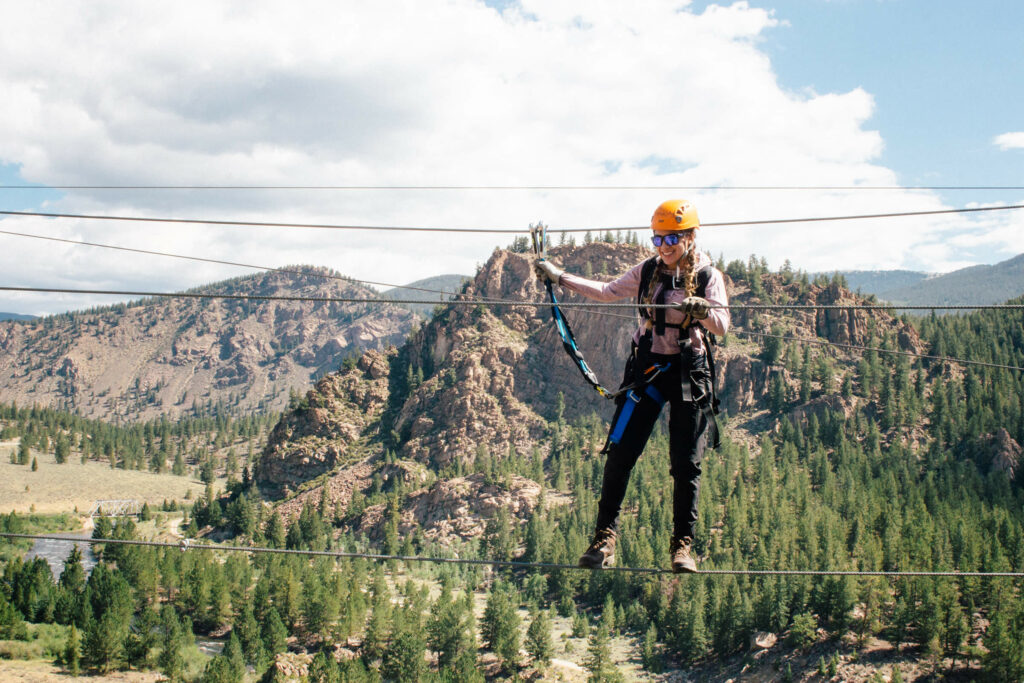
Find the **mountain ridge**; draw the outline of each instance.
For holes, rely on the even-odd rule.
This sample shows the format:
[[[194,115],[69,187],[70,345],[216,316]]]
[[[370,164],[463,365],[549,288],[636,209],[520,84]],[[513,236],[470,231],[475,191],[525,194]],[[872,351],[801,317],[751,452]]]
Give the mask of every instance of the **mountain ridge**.
[[[967,267],[946,273],[929,273],[903,270],[881,271],[833,271],[845,278],[850,289],[873,295],[889,303],[911,305],[945,304],[949,305],[998,304],[1024,294],[1024,253],[992,265],[983,264]]]
[[[311,379],[338,369],[346,357],[401,342],[420,319],[415,314],[388,303],[377,305],[314,300],[326,298],[377,298],[375,291],[326,269],[309,267],[302,276],[271,271],[192,288],[188,293],[306,297],[311,300],[284,301],[180,298],[153,298],[28,321],[0,323],[0,396],[3,400],[46,405],[109,421],[146,419],[164,414],[171,416],[193,413],[201,406],[219,404],[224,409],[244,412],[284,409],[291,391],[304,391]]]

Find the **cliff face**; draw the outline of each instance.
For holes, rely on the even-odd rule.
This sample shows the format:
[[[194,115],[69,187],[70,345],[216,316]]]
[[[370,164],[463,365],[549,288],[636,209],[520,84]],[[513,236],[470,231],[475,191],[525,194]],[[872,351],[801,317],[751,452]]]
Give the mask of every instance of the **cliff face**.
[[[135,420],[187,413],[195,407],[218,403],[242,412],[285,409],[290,389],[306,389],[313,377],[337,370],[345,357],[403,342],[419,317],[396,306],[303,301],[250,301],[207,299],[155,299],[98,310],[56,316],[30,322],[0,322],[0,399],[21,404],[32,403],[70,410],[89,418]],[[360,298],[375,296],[371,290],[348,281],[317,277],[328,272],[311,268],[306,276],[271,272],[214,284],[196,291],[222,294]]]
[[[289,487],[319,476],[343,463],[358,443],[376,435],[379,425],[379,417],[387,402],[389,361],[396,354],[393,348],[387,352],[367,351],[354,366],[322,378],[299,404],[283,416],[272,432],[263,455],[257,462],[254,475],[269,495],[282,496]]]
[[[368,491],[375,480],[390,486],[399,480],[408,497],[397,519],[400,534],[418,527],[431,538],[470,538],[481,533],[492,499],[524,521],[541,494],[538,483],[508,479],[490,490],[479,475],[437,479],[437,474],[454,465],[470,470],[478,457],[523,457],[550,438],[548,422],[558,417],[561,394],[563,416],[570,419],[595,413],[608,419],[615,406],[595,393],[565,354],[546,307],[450,305],[392,354],[366,354],[357,367],[321,380],[307,397],[309,407],[298,408],[282,419],[261,459],[256,478],[265,491],[278,496],[327,471],[327,498],[345,505],[356,490]],[[791,337],[818,337],[846,344],[866,344],[881,331],[891,331],[901,349],[920,350],[922,346],[913,329],[883,312],[834,310],[820,311],[735,311],[733,329],[768,332],[777,324]],[[718,392],[736,430],[742,431],[744,422],[764,426],[769,380],[777,372],[793,390],[798,382],[782,367],[764,362],[761,342],[730,334],[716,350]],[[631,308],[579,309],[564,309],[588,363],[607,387],[618,387],[636,320]],[[497,249],[465,291],[469,298],[546,302],[546,294],[531,270],[532,256]],[[760,274],[755,288],[746,279],[726,277],[731,302],[742,305],[785,301],[800,304],[843,304],[863,301],[835,285],[815,285],[774,274]],[[568,270],[607,280],[650,254],[638,246],[596,243],[579,247],[565,246],[551,249],[551,256]],[[793,407],[798,420],[826,410],[847,412],[853,404],[837,395],[816,393],[809,404]],[[367,508],[353,524],[368,535],[379,536],[387,514],[383,505]],[[312,490],[287,503],[285,509],[297,512],[303,500],[318,503],[321,490]],[[837,347],[821,347],[834,358],[857,357]],[[558,505],[558,492],[546,491],[543,500]],[[565,291],[559,300],[574,301],[576,297]]]

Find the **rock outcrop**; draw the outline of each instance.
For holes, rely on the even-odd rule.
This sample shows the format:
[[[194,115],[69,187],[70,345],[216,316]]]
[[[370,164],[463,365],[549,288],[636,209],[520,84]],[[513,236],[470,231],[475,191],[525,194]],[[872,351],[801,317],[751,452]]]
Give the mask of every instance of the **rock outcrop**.
[[[1022,446],[1016,442],[1005,428],[1001,428],[995,432],[983,435],[963,445],[962,452],[976,463],[982,472],[1000,472],[1004,474],[1012,481],[1019,475],[1022,452]]]
[[[483,473],[441,480],[427,488],[414,491],[401,511],[398,527],[399,536],[404,537],[419,529],[426,539],[449,543],[453,541],[477,538],[484,534],[487,522],[503,510],[520,523],[526,521],[541,500],[542,488],[538,483],[520,476],[510,476],[507,481],[488,483]],[[386,506],[382,504],[368,508],[361,517],[358,529],[372,539],[382,539],[386,522]],[[548,491],[544,493],[547,506],[569,503],[566,495]]]
[[[354,444],[364,437],[375,434],[379,426],[379,418],[387,402],[389,361],[397,353],[392,349],[386,352],[368,351],[350,368],[322,378],[295,407],[282,418],[275,427],[255,468],[255,480],[269,496],[282,496],[288,488],[332,470],[342,463]]]

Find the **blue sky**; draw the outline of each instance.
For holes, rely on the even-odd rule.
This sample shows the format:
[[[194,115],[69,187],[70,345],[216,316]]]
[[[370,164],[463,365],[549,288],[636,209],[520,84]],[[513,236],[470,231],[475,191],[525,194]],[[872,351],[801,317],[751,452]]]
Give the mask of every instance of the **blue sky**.
[[[20,165],[12,163],[0,163],[0,186],[14,186],[0,191],[0,202],[5,210],[18,211],[38,211],[48,202],[59,199],[62,193],[55,190],[14,189],[19,186],[30,185],[44,187],[38,183],[29,183],[20,175]]]
[[[731,4],[669,0],[421,0],[309,1],[302,12],[276,0],[250,0],[241,13],[232,2],[137,3],[130,0],[0,0],[0,92],[0,185],[399,185],[582,186],[898,185],[899,191],[685,191],[707,222],[945,209],[1024,202],[1024,191],[918,191],[905,188],[924,185],[1024,185],[1024,3],[932,2],[901,0],[760,0]],[[71,213],[374,225],[522,228],[541,219],[554,229],[642,226],[670,190],[576,191],[171,191],[167,190],[0,190],[0,208]],[[491,235],[384,239],[373,233],[170,227],[82,220],[0,217],[3,230],[273,266],[303,263],[328,266],[353,277],[399,284],[442,273],[469,273],[512,238]],[[1024,211],[972,215],[701,230],[700,247],[728,259],[758,254],[776,268],[786,260],[802,270],[905,269],[937,272],[1008,259],[1024,251]],[[235,268],[123,254],[14,236],[0,236],[0,283],[25,286],[163,291],[191,287],[248,272]],[[99,297],[0,295],[0,310],[41,314],[109,302]]]
[[[763,43],[783,86],[797,92],[809,87],[819,92],[844,91],[862,87],[874,96],[877,109],[870,123],[878,128],[886,142],[880,161],[896,171],[902,185],[1024,185],[1024,150],[1000,151],[992,139],[1005,132],[1024,129],[1024,3],[986,0],[972,2],[891,0],[752,0],[751,6],[769,9],[786,24],[767,31]],[[951,202],[1004,200],[1020,204],[1021,191],[996,193],[960,192],[943,194]]]

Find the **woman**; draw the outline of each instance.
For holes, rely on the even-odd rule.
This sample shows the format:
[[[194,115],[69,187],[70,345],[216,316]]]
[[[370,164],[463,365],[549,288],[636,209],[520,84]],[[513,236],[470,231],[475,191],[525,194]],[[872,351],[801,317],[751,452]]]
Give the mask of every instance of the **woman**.
[[[663,405],[669,403],[670,460],[674,486],[673,504],[674,520],[673,539],[670,551],[673,572],[696,572],[696,564],[691,554],[698,508],[702,456],[706,446],[717,447],[718,437],[714,416],[713,362],[708,361],[715,335],[725,335],[729,325],[728,301],[722,273],[712,266],[709,256],[696,250],[694,243],[699,221],[694,204],[685,200],[670,200],[659,205],[651,219],[652,241],[658,253],[611,282],[603,283],[566,273],[544,259],[534,262],[537,275],[596,301],[606,302],[635,296],[642,322],[633,335],[633,344],[605,448],[606,460],[594,540],[578,561],[580,566],[594,568],[610,566],[614,561],[618,514],[626,491],[629,476],[650,435]],[[670,308],[652,306],[666,303]]]

